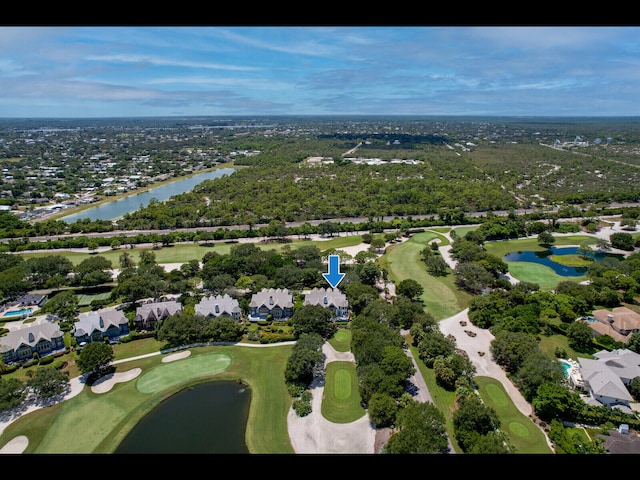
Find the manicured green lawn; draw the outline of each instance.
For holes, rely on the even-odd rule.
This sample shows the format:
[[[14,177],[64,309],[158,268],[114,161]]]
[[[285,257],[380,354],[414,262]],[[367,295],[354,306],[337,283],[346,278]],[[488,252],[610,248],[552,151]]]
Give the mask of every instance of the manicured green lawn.
[[[174,362],[162,363],[162,354],[116,365],[116,372],[125,372],[135,368],[142,368],[142,374],[133,380],[116,384],[108,393],[95,394],[86,386],[79,395],[56,405],[29,413],[8,426],[0,437],[0,446],[19,435],[26,435],[30,441],[24,453],[90,453],[111,453],[141,418],[156,407],[161,401],[180,390],[199,383],[216,380],[242,381],[251,387],[251,403],[245,439],[250,453],[294,453],[288,434],[286,417],[292,402],[283,379],[287,359],[291,352],[291,344],[265,347],[221,346],[191,348],[191,357]]]
[[[580,282],[586,280],[587,276],[577,276],[567,277],[556,274],[550,267],[532,262],[507,262],[510,274],[515,278],[523,282],[538,284],[541,290],[546,291],[551,291],[562,281],[569,279],[575,282]]]
[[[521,413],[513,403],[500,382],[490,377],[478,376],[473,378],[477,385],[480,395],[485,405],[495,410],[501,422],[501,430],[507,434],[511,443],[515,448],[517,454],[549,454],[553,453],[546,441],[546,437],[540,429],[535,425],[531,419]]]
[[[445,238],[434,232],[423,232],[415,235],[405,242],[388,247],[386,253],[380,260],[380,265],[388,271],[390,279],[396,284],[405,279],[414,279],[423,286],[424,291],[420,298],[424,302],[425,310],[431,314],[437,320],[447,318],[467,308],[471,298],[469,294],[458,289],[455,285],[452,272],[442,277],[435,277],[429,274],[420,256],[420,252],[436,238]]]
[[[321,408],[322,415],[328,420],[335,423],[349,423],[357,420],[365,415],[366,411],[361,404],[361,398],[359,392],[358,380],[355,363],[348,361],[334,361],[327,364],[323,397]]]
[[[344,328],[339,328],[332,337],[328,340],[335,350],[339,352],[349,352],[351,348],[351,339],[352,333],[350,329]]]
[[[111,249],[100,252],[89,253],[85,252],[76,252],[64,250],[48,250],[28,252],[20,254],[26,259],[36,257],[48,257],[54,255],[59,255],[69,259],[74,266],[91,256],[99,255],[110,261],[113,268],[119,268],[119,257],[125,252],[129,254],[133,261],[137,262],[142,251],[151,251],[155,256],[156,264],[183,263],[193,260],[201,261],[206,253],[213,251],[222,255],[229,254],[232,247],[239,244],[238,242],[216,242],[207,244],[183,243],[155,248],[149,246],[130,248],[124,246],[117,250]],[[259,238],[254,240],[257,247],[265,251],[274,250],[279,252],[286,246],[293,248],[311,245],[317,246],[322,252],[332,249],[337,249],[360,244],[362,240],[362,235],[344,235],[324,240],[293,240],[289,243],[270,242],[262,243]]]
[[[532,262],[507,262],[510,274],[520,281],[538,284],[543,291],[549,291],[555,288],[557,284],[569,278],[573,281],[578,282],[586,280],[587,276],[568,277],[562,276],[557,274],[549,267]],[[485,243],[485,248],[487,252],[499,258],[502,258],[509,253],[520,251],[543,251],[547,249],[538,244],[537,238],[527,238],[525,239],[493,241]],[[555,246],[572,245],[581,245],[588,246],[596,244],[598,240],[593,237],[582,235],[557,236]]]

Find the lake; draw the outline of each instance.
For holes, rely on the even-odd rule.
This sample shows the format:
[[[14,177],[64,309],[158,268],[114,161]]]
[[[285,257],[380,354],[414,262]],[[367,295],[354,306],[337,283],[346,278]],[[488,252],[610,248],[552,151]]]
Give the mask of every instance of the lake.
[[[251,398],[250,390],[246,385],[231,381],[215,381],[197,385],[179,392],[165,400],[137,423],[113,453],[154,454],[249,454],[245,441],[245,434]]]
[[[507,262],[531,262],[536,263],[550,267],[556,274],[563,276],[581,276],[585,275],[587,271],[587,267],[575,267],[563,265],[553,261],[550,257],[553,255],[562,255],[577,254],[579,247],[552,247],[543,251],[522,251],[512,252],[504,256],[503,260]],[[617,254],[610,254],[595,250],[590,256],[596,261],[600,261],[606,258],[613,258],[622,259],[624,256]]]
[[[171,182],[151,189],[90,208],[78,213],[58,218],[67,223],[73,223],[78,220],[82,219],[99,220],[114,220],[128,213],[134,212],[148,205],[154,199],[161,202],[167,200],[173,196],[193,190],[196,186],[204,181],[222,177],[234,173],[237,169],[229,168],[221,168],[205,172]]]

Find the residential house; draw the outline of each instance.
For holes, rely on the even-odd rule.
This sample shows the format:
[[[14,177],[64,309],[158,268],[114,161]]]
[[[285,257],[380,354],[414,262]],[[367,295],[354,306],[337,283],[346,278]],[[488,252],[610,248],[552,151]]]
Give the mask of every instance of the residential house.
[[[632,333],[640,332],[640,315],[627,307],[617,307],[610,310],[602,309],[592,311],[593,321],[588,322],[589,327],[598,335],[610,335],[614,340],[627,344]]]
[[[27,362],[33,358],[33,354],[37,353],[40,358],[60,351],[64,351],[65,347],[63,339],[64,334],[60,329],[58,325],[54,323],[42,323],[24,327],[9,332],[4,336],[0,337],[0,352],[2,356],[2,361],[6,364]]]
[[[152,302],[144,304],[136,308],[136,314],[134,318],[134,323],[138,329],[143,330],[152,331],[157,328],[158,323],[170,316],[182,312],[182,304],[175,300],[166,300],[168,301]]]
[[[630,350],[624,349],[618,349],[610,352],[605,350],[595,353],[593,359],[578,358],[582,378],[585,390],[589,393],[588,403],[594,405],[605,406],[618,409],[626,413],[632,414],[630,403],[634,400],[627,388],[634,378],[640,376],[640,355]]]
[[[28,307],[29,306],[34,306],[41,307],[48,299],[48,295],[44,294],[26,294],[18,298],[17,302],[18,306]]]
[[[347,296],[337,288],[318,288],[316,287],[305,295],[305,299],[303,305],[318,305],[328,309],[332,312],[332,321],[344,321],[349,319]]]
[[[241,320],[241,310],[238,301],[227,294],[206,297],[203,297],[195,307],[195,313],[207,317],[212,317],[227,316],[239,321]]]
[[[284,320],[290,317],[293,313],[293,297],[288,289],[262,289],[259,293],[253,294],[249,306],[250,311],[248,317],[249,321],[253,321],[266,320],[268,317],[274,320]]]
[[[118,341],[120,338],[129,334],[129,330],[128,321],[123,312],[114,308],[109,308],[101,310],[84,312],[79,314],[79,320],[74,323],[74,329],[73,334],[78,344],[96,342],[103,342],[106,336],[111,341]]]
[[[40,308],[48,299],[48,295],[25,294],[17,299],[1,306],[2,309],[6,308],[23,307],[36,307]]]

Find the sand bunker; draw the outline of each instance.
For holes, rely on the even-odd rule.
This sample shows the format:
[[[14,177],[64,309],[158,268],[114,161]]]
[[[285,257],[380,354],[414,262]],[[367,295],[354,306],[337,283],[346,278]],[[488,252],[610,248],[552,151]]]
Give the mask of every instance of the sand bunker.
[[[92,388],[92,392],[97,393],[104,393],[109,391],[116,383],[121,382],[125,382],[134,379],[139,376],[142,370],[139,368],[135,368],[126,372],[110,374],[103,377],[99,379],[93,384]]]
[[[18,436],[8,442],[5,446],[0,449],[0,454],[19,454],[24,452],[28,445],[28,438],[25,436]]]
[[[166,356],[166,357],[162,358],[162,362],[165,363],[185,358],[191,355],[191,351],[187,350],[184,351],[180,352]]]

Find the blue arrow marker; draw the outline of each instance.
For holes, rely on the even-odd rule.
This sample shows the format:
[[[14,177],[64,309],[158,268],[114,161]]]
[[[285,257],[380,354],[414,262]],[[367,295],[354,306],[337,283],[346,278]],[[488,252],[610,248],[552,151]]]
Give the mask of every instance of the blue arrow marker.
[[[344,278],[345,274],[340,272],[339,262],[340,258],[339,255],[329,255],[328,273],[324,273],[323,276],[325,278],[332,288],[336,288],[343,278]]]

